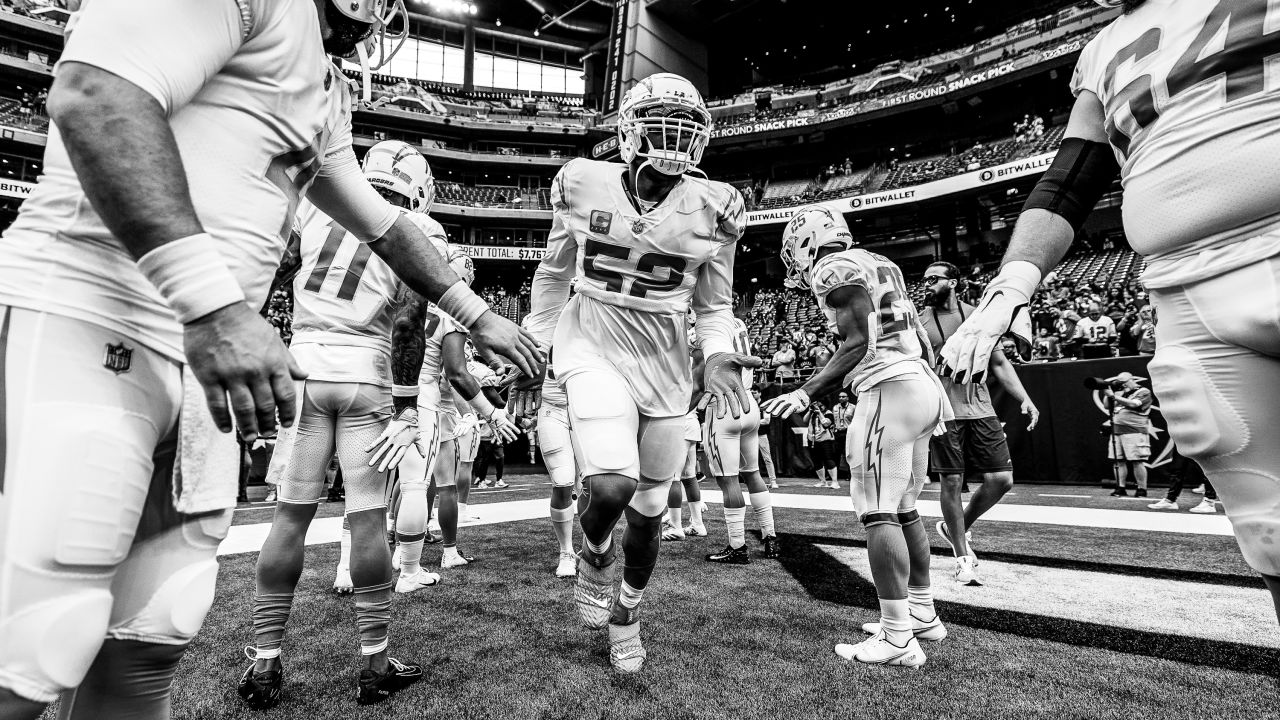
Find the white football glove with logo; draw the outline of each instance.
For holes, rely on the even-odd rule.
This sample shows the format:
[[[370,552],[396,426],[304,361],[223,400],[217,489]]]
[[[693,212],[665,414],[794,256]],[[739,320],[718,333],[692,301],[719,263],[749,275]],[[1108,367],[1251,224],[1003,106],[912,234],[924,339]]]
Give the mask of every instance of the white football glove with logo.
[[[410,448],[414,447],[421,456],[426,457],[420,442],[418,424],[418,412],[416,407],[407,407],[394,416],[377,440],[364,450],[374,453],[368,464],[372,467],[377,466],[379,473],[396,468]]]
[[[778,418],[786,418],[797,412],[803,412],[808,409],[811,401],[807,393],[802,389],[795,390],[768,400],[761,404],[761,411],[771,414]]]
[[[1032,340],[1031,322],[1028,307],[1030,299],[1041,279],[1041,273],[1034,264],[1024,261],[1012,261],[1004,266],[987,288],[977,308],[946,342],[940,353],[939,375],[952,377],[956,383],[981,382],[985,377],[992,352],[1006,334],[1011,335],[1017,345],[1018,352],[1025,358],[1029,356]]]
[[[515,440],[519,433],[519,429],[512,421],[505,408],[495,408],[493,412],[487,419],[497,438],[504,444]]]

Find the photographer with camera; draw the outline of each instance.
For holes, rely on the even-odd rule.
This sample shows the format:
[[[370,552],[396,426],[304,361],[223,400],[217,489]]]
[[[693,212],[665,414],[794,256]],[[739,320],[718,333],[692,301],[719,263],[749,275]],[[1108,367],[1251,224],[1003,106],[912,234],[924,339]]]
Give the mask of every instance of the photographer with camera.
[[[1117,486],[1110,496],[1117,497],[1127,496],[1126,486],[1129,466],[1132,465],[1137,487],[1134,497],[1147,497],[1147,474],[1145,462],[1150,457],[1149,414],[1153,399],[1152,392],[1139,384],[1147,379],[1125,372],[1121,373],[1105,380],[1106,386],[1102,391],[1103,401],[1111,412],[1111,438],[1108,457],[1113,460]]]

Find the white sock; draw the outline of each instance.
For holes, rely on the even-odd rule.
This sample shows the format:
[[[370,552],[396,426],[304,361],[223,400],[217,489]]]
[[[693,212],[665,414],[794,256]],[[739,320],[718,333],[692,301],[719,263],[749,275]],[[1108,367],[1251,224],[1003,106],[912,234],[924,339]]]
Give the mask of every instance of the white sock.
[[[350,568],[351,545],[351,535],[348,521],[344,517],[341,534],[340,545],[340,555],[338,565],[339,570],[346,570]]]
[[[691,525],[700,529],[704,527],[704,523],[702,515],[702,505],[700,501],[690,501],[689,504],[690,509]]]
[[[668,518],[673,527],[678,530],[682,530],[682,525],[683,511],[682,507],[668,507]]]
[[[918,619],[927,622],[932,621],[937,615],[930,586],[921,587],[908,585],[908,601],[911,614]]]
[[[460,502],[458,504],[458,518],[459,522],[466,522],[470,517],[468,509],[468,504]]]
[[[902,647],[913,637],[909,608],[909,601],[905,599],[886,599],[880,598],[879,603],[882,615],[881,619],[882,627],[888,640],[896,646]]]
[[[624,580],[620,585],[619,603],[624,607],[632,609],[638,606],[642,599],[644,588],[636,589],[631,586]]]
[[[420,569],[420,562],[424,544],[424,539],[413,541],[399,543],[401,558],[401,577],[407,577],[413,575]]]
[[[745,518],[746,508],[726,508],[724,510],[724,515],[729,537],[729,545],[733,548],[739,548],[745,546]]]
[[[750,493],[751,504],[754,515],[764,537],[772,536],[776,534],[774,522],[773,510],[771,504],[771,493],[766,491],[758,493]]]
[[[570,507],[560,509],[550,508],[550,517],[561,553],[573,553],[572,542],[574,509],[571,503]]]

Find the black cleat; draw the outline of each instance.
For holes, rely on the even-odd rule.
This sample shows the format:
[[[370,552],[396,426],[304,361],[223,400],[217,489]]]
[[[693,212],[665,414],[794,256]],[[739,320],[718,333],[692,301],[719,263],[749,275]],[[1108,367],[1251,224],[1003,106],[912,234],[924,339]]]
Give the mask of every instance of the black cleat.
[[[328,493],[327,498],[327,502],[341,502],[345,501],[345,491],[342,489],[333,489],[331,488]]]
[[[250,663],[241,678],[237,690],[238,694],[250,708],[257,710],[265,710],[275,707],[281,699],[282,669],[257,673],[253,672],[257,661]]]
[[[424,539],[424,544],[438,544],[442,542],[442,536],[434,534],[428,531]]]
[[[1121,488],[1117,488],[1109,495],[1112,497],[1127,497],[1128,495],[1125,489]]]
[[[1134,491],[1134,497],[1143,498],[1148,497],[1148,493],[1146,489],[1139,488]]]
[[[379,674],[369,670],[362,670],[359,675],[356,700],[359,705],[370,705],[379,703],[420,680],[424,675],[422,665],[404,663],[393,658],[389,658],[390,667],[386,673]]]
[[[777,559],[779,556],[779,541],[775,534],[763,538],[763,557],[770,559]]]
[[[749,553],[744,543],[743,547],[735,548],[728,546],[723,550],[719,552],[706,555],[707,561],[725,564],[735,564],[744,565],[750,563]]]

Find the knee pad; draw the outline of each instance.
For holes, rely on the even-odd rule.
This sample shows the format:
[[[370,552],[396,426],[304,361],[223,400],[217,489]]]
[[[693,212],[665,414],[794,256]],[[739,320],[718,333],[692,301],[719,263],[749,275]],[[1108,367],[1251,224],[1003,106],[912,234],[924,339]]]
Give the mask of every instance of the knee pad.
[[[682,438],[684,417],[662,418],[646,418],[639,420],[638,445],[638,464],[640,477],[647,482],[662,482],[677,479],[688,456],[687,450],[690,446]],[[686,448],[685,454],[680,452],[680,448]]]
[[[29,700],[46,703],[54,702],[62,690],[78,686],[87,673],[104,640],[109,624],[113,600],[110,591],[100,588],[61,594],[5,617],[0,623],[0,685]]]
[[[921,521],[920,514],[914,509],[906,511],[899,511],[897,514],[897,519],[899,525],[906,526]]]
[[[660,538],[661,525],[666,513],[660,512],[656,515],[650,515],[630,506],[624,510],[629,530],[636,532],[638,539]]]
[[[573,431],[573,446],[582,466],[582,472],[592,474],[618,474],[638,478],[640,465],[637,447],[637,428],[634,403],[629,394],[617,391],[613,383],[599,373],[586,373],[573,377],[569,399],[569,412]]]
[[[861,516],[861,521],[865,527],[869,528],[878,525],[891,525],[900,526],[901,524],[897,513],[878,512],[869,512]]]
[[[629,500],[628,505],[628,512],[635,511],[647,516],[656,516],[660,518],[667,508],[671,481],[657,483],[644,482],[639,484]]]
[[[589,505],[595,505],[607,508],[626,507],[637,491],[637,482],[628,478],[616,475],[594,475],[584,479],[583,496],[587,498]],[[665,494],[663,498],[665,508]]]
[[[1245,560],[1252,568],[1265,575],[1280,576],[1280,478],[1260,471],[1230,470],[1219,471],[1212,468],[1213,463],[1209,462],[1205,468],[1222,502]]]
[[[359,468],[345,478],[346,508],[346,514],[369,510],[387,507],[386,496],[387,474],[378,472],[374,469],[361,463]]]
[[[1205,460],[1242,451],[1250,442],[1250,432],[1240,414],[1215,385],[1195,353],[1185,346],[1168,345],[1159,348],[1149,365],[1154,387],[1160,399],[1160,408],[1168,424],[1170,434],[1182,455],[1197,460]]]

